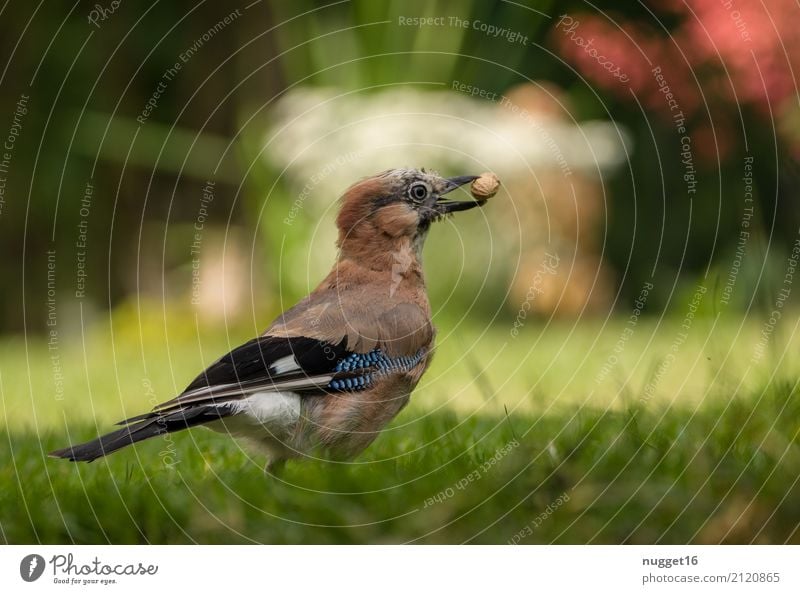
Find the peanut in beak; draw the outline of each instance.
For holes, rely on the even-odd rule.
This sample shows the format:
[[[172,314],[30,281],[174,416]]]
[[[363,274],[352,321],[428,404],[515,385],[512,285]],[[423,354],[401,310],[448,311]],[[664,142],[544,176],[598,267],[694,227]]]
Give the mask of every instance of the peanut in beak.
[[[496,194],[501,184],[499,179],[493,172],[485,172],[472,182],[471,187],[471,194],[476,200],[483,201],[487,200]]]

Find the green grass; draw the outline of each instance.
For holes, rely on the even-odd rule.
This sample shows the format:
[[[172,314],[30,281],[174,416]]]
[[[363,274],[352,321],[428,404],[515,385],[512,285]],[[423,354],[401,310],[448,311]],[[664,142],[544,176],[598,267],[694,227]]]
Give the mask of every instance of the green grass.
[[[168,344],[156,330],[130,325],[119,312],[115,318],[114,351],[108,348],[110,338],[101,328],[76,345],[61,347],[66,387],[63,399],[54,398],[47,352],[41,344],[10,341],[0,344],[0,375],[5,421],[0,437],[0,540],[9,543],[507,543],[635,543],[800,542],[800,444],[798,440],[800,400],[791,377],[790,339],[769,354],[773,362],[739,375],[759,325],[709,324],[686,343],[651,399],[639,401],[643,388],[672,342],[677,325],[643,321],[609,378],[598,383],[595,374],[618,338],[621,321],[602,328],[532,327],[514,343],[503,329],[459,329],[455,341],[446,331],[435,364],[410,405],[364,454],[350,464],[315,461],[291,462],[277,479],[263,474],[263,457],[223,436],[199,429],[149,441],[88,465],[46,458],[45,452],[110,428],[109,422],[150,406],[141,381],[146,377],[160,400],[197,371],[199,354],[225,343],[225,331],[170,331]],[[464,343],[476,346],[468,359],[458,359]],[[763,371],[780,369],[783,381]],[[247,329],[239,329],[235,338],[246,338]]]

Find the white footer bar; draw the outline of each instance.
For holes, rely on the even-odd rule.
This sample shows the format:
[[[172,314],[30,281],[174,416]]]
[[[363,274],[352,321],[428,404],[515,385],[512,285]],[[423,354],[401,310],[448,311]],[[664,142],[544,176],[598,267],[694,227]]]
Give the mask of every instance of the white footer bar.
[[[15,545],[0,547],[0,592],[137,592],[194,587],[216,592],[253,591],[357,593],[475,592],[486,593],[501,589],[517,592],[577,591],[594,592],[750,592],[769,593],[800,592],[800,546],[487,546],[306,546],[288,547],[266,546],[65,546]]]

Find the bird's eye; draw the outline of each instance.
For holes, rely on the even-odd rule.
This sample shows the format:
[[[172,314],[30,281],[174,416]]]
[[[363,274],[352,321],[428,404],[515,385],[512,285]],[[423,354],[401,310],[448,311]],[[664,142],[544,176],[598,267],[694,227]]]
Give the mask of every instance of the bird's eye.
[[[423,201],[428,195],[429,191],[426,185],[422,183],[415,183],[410,187],[409,191],[409,195],[412,200],[419,201]]]

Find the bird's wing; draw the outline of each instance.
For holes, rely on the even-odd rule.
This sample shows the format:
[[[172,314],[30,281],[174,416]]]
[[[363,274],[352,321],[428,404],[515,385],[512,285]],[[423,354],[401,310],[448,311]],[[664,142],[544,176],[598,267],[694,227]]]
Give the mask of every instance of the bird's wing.
[[[304,307],[301,315],[292,315],[282,323],[283,317],[262,336],[248,342],[222,357],[195,378],[179,396],[155,407],[153,411],[119,422],[125,424],[150,419],[160,415],[197,406],[218,404],[241,399],[253,393],[289,391],[306,395],[365,388],[374,372],[408,371],[424,361],[433,338],[433,328],[424,312],[416,305],[406,303],[383,309],[374,301],[368,301],[358,310],[347,310],[337,306]]]
[[[342,343],[334,344],[307,337],[286,337],[262,336],[246,343],[220,358],[194,379],[180,395],[173,399],[156,406],[152,412],[127,419],[120,424],[144,420],[169,411],[239,399],[256,392],[267,391],[290,391],[298,393],[323,393],[332,380],[348,376],[336,370],[337,364],[351,354]]]

